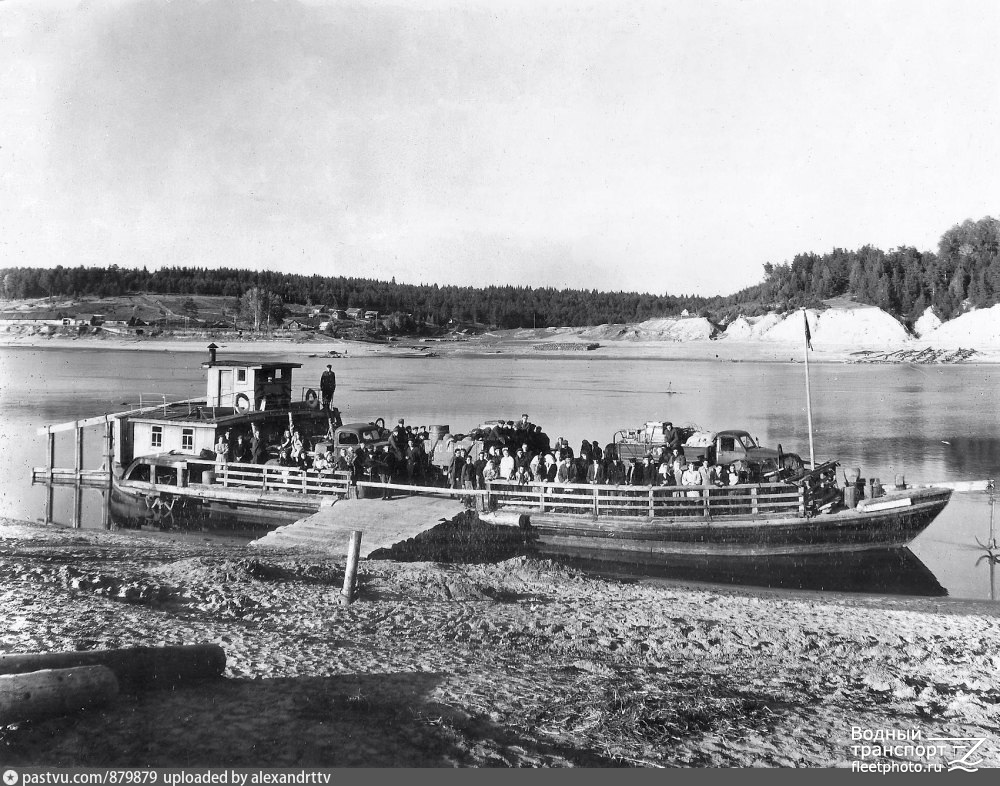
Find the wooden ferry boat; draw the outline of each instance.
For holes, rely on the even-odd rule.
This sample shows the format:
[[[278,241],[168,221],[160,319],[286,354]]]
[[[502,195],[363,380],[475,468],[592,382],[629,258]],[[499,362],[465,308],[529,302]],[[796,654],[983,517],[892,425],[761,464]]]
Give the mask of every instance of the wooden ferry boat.
[[[388,433],[381,422],[342,424],[338,411],[321,410],[314,390],[293,397],[292,370],[300,364],[217,360],[213,344],[210,361],[202,364],[207,371],[207,397],[132,410],[97,420],[107,425],[107,477],[114,499],[161,514],[184,508],[277,526],[348,497],[381,496],[382,491],[455,496],[478,508],[483,517],[494,516],[524,528],[529,539],[544,547],[620,553],[749,555],[877,549],[905,546],[934,520],[951,498],[950,488],[896,488],[881,496],[870,495],[857,504],[837,486],[833,462],[789,475],[792,471],[753,475],[753,482],[721,486],[626,486],[494,481],[477,490],[380,483],[339,471],[216,460],[212,448],[221,433],[248,433],[254,425],[266,441],[294,426],[325,452],[385,443]],[[725,431],[715,435],[718,458],[728,455],[734,441],[744,458],[760,447],[741,436],[744,432]],[[50,426],[50,467],[34,469],[33,481],[54,483],[63,471],[52,468],[52,432]],[[94,486],[96,474],[80,471],[78,449],[77,484],[84,473]],[[474,458],[483,442],[468,443]]]
[[[749,556],[881,549],[905,546],[927,527],[946,506],[953,492],[949,488],[903,489],[889,491],[883,496],[861,500],[855,508],[831,504],[828,491],[818,492],[810,474],[793,482],[740,484],[733,486],[656,486],[652,487],[532,485],[491,484],[488,499],[491,507],[518,515],[518,523],[529,531],[537,544],[554,551],[568,550],[599,553]]]

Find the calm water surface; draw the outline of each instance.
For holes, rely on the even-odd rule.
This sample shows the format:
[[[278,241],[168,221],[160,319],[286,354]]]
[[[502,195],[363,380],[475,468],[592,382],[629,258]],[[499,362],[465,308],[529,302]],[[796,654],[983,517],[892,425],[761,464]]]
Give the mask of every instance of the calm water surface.
[[[583,439],[609,442],[618,428],[634,428],[651,419],[713,428],[745,428],[766,444],[809,457],[803,364],[714,361],[608,359],[588,353],[570,358],[461,357],[421,359],[374,357],[334,359],[338,385],[335,401],[346,420],[406,419],[408,424],[447,424],[456,432],[466,432],[486,418],[518,419],[524,411],[552,437],[565,436],[576,449]],[[992,366],[855,365],[812,363],[810,367],[816,459],[833,459],[889,483],[900,473],[910,482],[956,481],[1000,477],[1000,413],[995,394],[998,369]],[[44,488],[30,486],[30,467],[45,464],[45,438],[36,434],[38,427],[120,410],[165,394],[170,399],[204,395],[206,353],[129,351],[85,347],[73,350],[0,348],[0,513],[31,520],[44,516]],[[996,599],[995,569],[976,542],[990,539],[990,497],[984,493],[956,494],[943,514],[911,546],[912,555],[952,597]],[[303,363],[294,376],[297,388],[316,387],[327,360],[293,352],[268,358]],[[96,492],[85,499],[81,525],[98,528],[103,522],[102,498]],[[834,566],[833,573],[892,573],[892,565],[883,560],[871,564]],[[57,465],[72,465],[73,435],[69,431],[56,437]],[[86,433],[87,467],[100,465],[100,430]],[[68,490],[58,490],[55,521],[70,522],[72,503]],[[830,585],[855,590],[856,581]],[[815,571],[807,564],[794,569],[807,574]],[[716,565],[705,578],[720,579]]]

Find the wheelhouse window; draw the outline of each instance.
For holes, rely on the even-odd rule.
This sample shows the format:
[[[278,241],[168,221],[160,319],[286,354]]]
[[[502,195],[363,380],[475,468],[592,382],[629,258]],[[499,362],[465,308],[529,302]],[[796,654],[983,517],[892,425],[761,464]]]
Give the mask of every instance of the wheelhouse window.
[[[246,382],[246,369],[237,369],[236,374],[236,380],[239,382]]]
[[[157,426],[152,426],[151,441],[151,446],[155,448],[162,447],[163,435],[163,431],[162,426]]]
[[[182,450],[189,451],[193,451],[194,447],[194,429],[186,428],[182,430]]]

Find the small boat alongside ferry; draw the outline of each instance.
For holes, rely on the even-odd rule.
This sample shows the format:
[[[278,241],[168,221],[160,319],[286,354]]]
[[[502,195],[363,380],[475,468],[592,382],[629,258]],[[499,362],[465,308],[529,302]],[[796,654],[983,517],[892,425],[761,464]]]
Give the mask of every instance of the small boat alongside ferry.
[[[338,500],[396,493],[445,495],[461,499],[485,518],[523,528],[527,540],[545,549],[627,554],[746,555],[813,553],[893,548],[907,545],[946,507],[952,492],[947,488],[895,488],[881,494],[870,486],[863,495],[857,478],[848,483],[833,461],[808,468],[797,455],[764,448],[745,431],[734,429],[715,432],[682,429],[683,447],[716,466],[740,465],[739,481],[680,486],[488,480],[473,488],[445,488],[444,470],[458,445],[475,461],[499,433],[476,428],[470,437],[441,432],[448,427],[432,427],[424,442],[430,472],[418,485],[400,476],[358,472],[358,465],[337,466],[333,460],[343,453],[385,451],[392,436],[382,420],[344,424],[337,409],[323,409],[314,389],[293,392],[292,372],[302,364],[245,359],[219,360],[212,344],[206,368],[206,397],[134,409],[95,420],[108,428],[107,470],[112,502],[135,511],[144,507],[160,517],[185,509],[196,518],[227,516],[275,527],[335,504]],[[255,436],[270,449],[296,431],[308,447],[312,465],[291,465],[274,454],[260,455],[257,462],[229,460],[214,453],[221,436]],[[650,422],[643,429],[618,431],[608,448],[625,458],[661,454],[674,438],[664,424]],[[33,471],[33,482],[56,482],[50,451],[50,466]]]

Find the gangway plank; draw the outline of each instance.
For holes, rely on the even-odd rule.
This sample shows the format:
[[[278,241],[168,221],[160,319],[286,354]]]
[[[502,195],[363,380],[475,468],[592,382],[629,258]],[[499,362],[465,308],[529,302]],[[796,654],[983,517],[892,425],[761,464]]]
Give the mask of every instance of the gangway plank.
[[[413,495],[380,500],[356,499],[340,500],[312,515],[274,530],[250,545],[265,548],[301,547],[326,552],[339,557],[346,556],[351,532],[358,529],[363,533],[360,556],[365,558],[378,549],[386,548],[413,537],[463,513],[467,508],[460,500]]]

